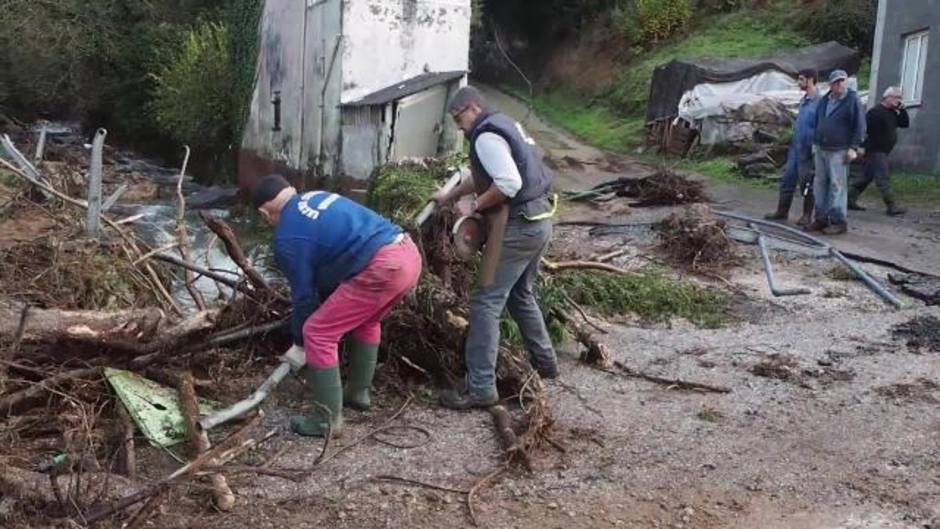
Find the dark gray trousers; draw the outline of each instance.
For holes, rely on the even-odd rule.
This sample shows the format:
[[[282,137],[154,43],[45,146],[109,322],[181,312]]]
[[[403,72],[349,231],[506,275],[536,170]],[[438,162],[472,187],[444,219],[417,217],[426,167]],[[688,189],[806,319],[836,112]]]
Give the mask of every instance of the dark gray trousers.
[[[500,333],[499,325],[504,307],[519,326],[530,360],[535,368],[548,368],[556,366],[556,356],[534,290],[538,275],[539,263],[547,248],[552,232],[551,220],[532,222],[517,218],[511,220],[507,227],[494,283],[487,287],[477,287],[471,296],[468,338],[465,345],[465,359],[468,372],[468,388],[471,395],[480,400],[497,398],[496,379],[496,367],[499,349]]]

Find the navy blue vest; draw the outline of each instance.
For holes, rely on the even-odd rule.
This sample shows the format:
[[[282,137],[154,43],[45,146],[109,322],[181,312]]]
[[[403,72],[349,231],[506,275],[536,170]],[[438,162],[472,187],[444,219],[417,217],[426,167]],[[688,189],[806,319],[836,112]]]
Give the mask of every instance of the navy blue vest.
[[[497,134],[507,141],[522,180],[522,188],[510,201],[513,212],[531,217],[548,211],[551,207],[549,196],[554,178],[553,172],[541,161],[541,154],[534,141],[525,134],[521,125],[504,114],[494,111],[485,110],[477,119],[471,131],[467,136],[470,141],[470,161],[477,193],[482,193],[492,185],[493,179],[486,171],[476,152],[475,143],[480,134],[489,132]]]

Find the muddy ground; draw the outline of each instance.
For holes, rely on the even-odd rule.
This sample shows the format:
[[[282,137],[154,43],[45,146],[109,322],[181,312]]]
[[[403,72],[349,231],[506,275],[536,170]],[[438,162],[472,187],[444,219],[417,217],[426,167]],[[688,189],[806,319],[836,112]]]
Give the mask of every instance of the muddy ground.
[[[940,528],[940,413],[940,360],[930,348],[910,348],[905,338],[892,334],[893,327],[919,316],[940,316],[940,310],[902,295],[907,307],[896,312],[858,282],[839,279],[831,261],[781,251],[773,252],[780,282],[810,287],[811,295],[776,299],[768,292],[754,248],[741,246],[742,264],[719,277],[688,275],[689,279],[733,292],[735,322],[718,329],[702,329],[682,320],[653,325],[627,318],[602,325],[609,333],[601,337],[617,361],[646,372],[731,388],[730,394],[688,392],[604,372],[579,363],[575,344],[560,344],[561,379],[547,383],[556,423],[556,447],[548,446],[535,458],[533,472],[513,471],[480,488],[474,502],[481,527],[526,529],[627,527],[638,528]],[[417,386],[412,401],[396,424],[416,426],[428,432],[429,438],[415,430],[393,431],[381,439],[414,448],[398,448],[370,439],[328,461],[300,483],[272,476],[234,475],[229,479],[239,498],[235,510],[224,514],[211,511],[206,491],[197,489],[167,504],[149,527],[253,528],[426,528],[471,526],[464,495],[380,479],[384,475],[466,490],[500,465],[500,450],[488,413],[454,412],[437,407],[433,388]],[[898,220],[871,211],[853,217],[853,231],[836,244],[853,251],[905,262],[910,267],[934,272],[940,259],[940,217],[927,210]],[[581,163],[559,163],[559,187],[578,190],[619,175],[642,176],[652,169],[631,159],[599,153],[529,115],[526,128],[556,161],[568,156]],[[279,453],[273,466],[290,469],[311,466],[322,445],[285,432],[286,418],[302,406],[301,386],[291,379],[266,406],[265,429],[280,430],[251,457],[257,463]],[[614,263],[630,269],[663,260],[652,248],[652,233],[643,231],[593,238],[586,227],[558,226],[553,253],[584,256],[626,244],[631,250]],[[677,208],[631,209],[617,201],[602,209],[567,205],[558,219],[644,222],[660,219]],[[345,436],[333,443],[332,451],[379,426],[401,406],[403,397],[390,391],[374,399],[379,407],[368,414],[349,412]],[[712,186],[708,189],[718,206],[754,215],[770,209],[775,200],[773,191]],[[142,451],[142,471],[157,479],[178,465],[161,452]],[[521,119],[526,112],[517,101],[493,93],[493,101]],[[256,380],[237,381],[246,393],[267,374],[259,367]],[[865,264],[864,268],[883,281],[888,270]]]
[[[775,299],[769,294],[754,249],[742,246],[743,265],[728,272],[724,280],[698,276],[692,279],[734,291],[736,322],[719,329],[700,329],[684,321],[653,325],[628,320],[608,325],[604,339],[619,362],[644,371],[732,388],[732,394],[691,393],[605,373],[579,363],[575,345],[561,345],[562,379],[548,384],[557,424],[557,447],[549,447],[537,457],[533,473],[513,472],[482,488],[474,501],[481,526],[500,528],[686,527],[691,528],[940,528],[939,432],[940,366],[935,351],[909,349],[904,339],[892,335],[893,326],[938,310],[906,297],[907,308],[894,311],[856,281],[838,280],[831,261],[778,251],[773,258],[782,284],[809,286],[810,296]],[[212,513],[196,504],[169,505],[156,524],[165,527],[330,527],[345,528],[466,527],[471,525],[463,495],[378,479],[390,475],[465,491],[501,463],[489,415],[482,412],[456,413],[437,407],[431,388],[420,388],[399,422],[424,428],[432,435],[423,446],[406,450],[369,440],[324,465],[300,484],[275,477],[233,477],[241,501],[231,514]],[[846,249],[902,261],[913,268],[936,269],[940,218],[928,211],[916,211],[904,219],[890,219],[873,210],[853,217],[853,232],[837,242]],[[631,159],[599,153],[529,115],[526,127],[559,163],[559,184],[562,189],[580,189],[620,175],[642,176],[651,168]],[[581,256],[626,244],[632,249],[615,263],[628,268],[659,260],[645,231],[592,239],[585,227],[557,227],[554,252]],[[676,208],[635,209],[616,202],[598,210],[585,206],[566,206],[559,220],[649,221],[661,218]],[[276,467],[308,467],[322,445],[282,432],[263,447],[258,459],[281,452]],[[772,191],[713,186],[708,189],[719,206],[754,215],[769,209],[775,199]],[[336,447],[360,437],[398,409],[402,397],[391,394],[377,398],[380,408],[368,414],[350,413],[348,430]],[[300,385],[291,381],[267,407],[266,427],[281,427],[292,408],[299,406]],[[515,101],[492,93],[495,102],[521,119],[526,111]],[[422,444],[423,436],[412,430],[391,441],[401,444]],[[866,264],[865,268],[883,280],[888,270]]]

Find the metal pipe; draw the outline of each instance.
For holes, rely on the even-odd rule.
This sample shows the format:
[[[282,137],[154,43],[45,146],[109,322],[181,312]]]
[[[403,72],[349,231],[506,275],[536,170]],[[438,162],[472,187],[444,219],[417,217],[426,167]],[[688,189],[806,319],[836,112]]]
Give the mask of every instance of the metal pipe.
[[[781,224],[764,220],[749,217],[735,213],[720,211],[714,211],[714,214],[718,216],[742,221],[751,224],[769,227],[787,232],[803,240],[811,242],[815,245],[827,248],[832,247],[829,243],[808,234],[800,230]]]
[[[903,302],[870,276],[866,272],[836,249],[830,246],[830,255],[847,267],[874,292],[886,301],[897,308],[903,308]]]
[[[47,127],[44,125],[41,129],[37,143],[35,155],[34,160],[37,164],[43,160],[47,136]]]
[[[773,295],[778,297],[810,294],[811,290],[804,288],[783,289],[778,287],[774,274],[772,264],[769,258],[769,254],[766,243],[766,239],[763,233],[753,224],[750,227],[756,231],[757,237],[756,241],[763,264],[768,285]]]
[[[429,201],[422,211],[417,215],[414,221],[415,227],[420,228],[434,212],[436,209],[436,203],[433,201]],[[457,169],[439,191],[443,193],[448,193],[460,184],[462,177],[462,171],[458,170]]]
[[[746,222],[755,225],[767,226],[785,231],[828,250],[831,256],[846,266],[874,292],[887,302],[897,308],[903,308],[903,302],[884,287],[857,265],[849,260],[846,256],[827,242],[796,229],[780,224],[763,220],[751,218],[743,215],[728,212],[714,211],[716,215]]]
[[[104,143],[107,133],[107,129],[99,128],[94,136],[89,174],[87,198],[88,206],[86,221],[86,232],[89,237],[97,237],[100,227],[100,217],[102,202],[103,153]]]
[[[207,431],[217,426],[237,418],[259,406],[269,395],[269,393],[291,372],[291,365],[287,362],[282,362],[251,396],[230,406],[227,408],[203,418],[199,421],[199,425],[203,430]]]

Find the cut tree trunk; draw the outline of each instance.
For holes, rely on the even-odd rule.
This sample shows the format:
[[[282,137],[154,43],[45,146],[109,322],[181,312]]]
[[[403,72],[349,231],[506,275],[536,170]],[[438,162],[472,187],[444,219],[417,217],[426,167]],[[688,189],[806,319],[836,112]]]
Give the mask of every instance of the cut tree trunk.
[[[18,334],[23,343],[67,344],[92,345],[134,355],[146,354],[181,344],[196,335],[213,327],[218,310],[202,311],[181,321],[170,320],[162,310],[153,308],[111,311],[42,309],[31,307],[21,327],[22,304],[0,301],[0,339],[11,342]]]

